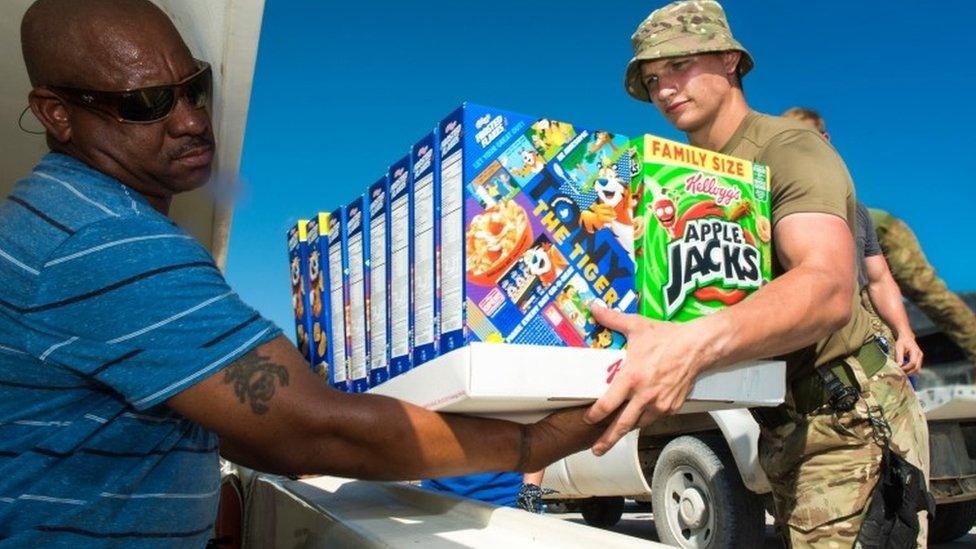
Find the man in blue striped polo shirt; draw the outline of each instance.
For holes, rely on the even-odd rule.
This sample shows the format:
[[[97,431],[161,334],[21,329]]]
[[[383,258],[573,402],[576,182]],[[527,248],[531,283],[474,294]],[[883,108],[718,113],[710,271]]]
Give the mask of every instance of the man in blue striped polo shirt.
[[[214,144],[208,108],[211,68],[193,57],[167,16],[147,0],[37,0],[22,22],[23,53],[31,81],[30,108],[44,126],[51,150],[0,206],[0,546],[202,546],[211,535],[216,511],[219,478],[218,453],[252,468],[283,473],[323,473],[373,479],[421,478],[493,470],[535,470],[594,441],[601,427],[584,425],[580,410],[563,412],[526,427],[500,421],[439,415],[382,396],[342,394],[322,385],[294,346],[229,288],[208,252],[166,217],[172,195],[202,186],[209,177]]]

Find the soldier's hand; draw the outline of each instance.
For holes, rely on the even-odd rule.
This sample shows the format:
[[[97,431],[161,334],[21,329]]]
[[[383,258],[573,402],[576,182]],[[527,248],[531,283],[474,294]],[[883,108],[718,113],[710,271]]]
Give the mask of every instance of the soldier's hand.
[[[623,408],[593,447],[595,455],[602,455],[632,429],[648,425],[660,417],[674,413],[682,406],[704,364],[702,357],[702,339],[691,323],[681,324],[653,321],[637,315],[622,313],[593,304],[590,310],[599,324],[624,334],[628,341],[625,359],[607,391],[590,409],[586,416],[586,421],[595,423],[604,420],[619,408]]]
[[[895,358],[897,363],[906,374],[911,375],[915,374],[922,368],[923,353],[916,341],[913,334],[906,334],[897,339],[895,345]]]

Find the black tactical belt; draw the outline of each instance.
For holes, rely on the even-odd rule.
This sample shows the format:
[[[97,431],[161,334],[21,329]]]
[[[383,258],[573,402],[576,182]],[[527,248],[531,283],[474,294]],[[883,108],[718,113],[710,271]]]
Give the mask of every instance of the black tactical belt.
[[[801,377],[793,382],[792,387],[795,408],[798,414],[808,414],[816,410],[828,402],[830,396],[824,388],[823,378],[815,370]],[[861,347],[855,355],[857,361],[860,365],[865,378],[870,378],[878,372],[886,364],[887,356],[873,339]],[[821,367],[830,371],[847,387],[853,387],[860,391],[860,387],[848,364],[842,359],[836,359]]]
[[[809,414],[830,401],[830,395],[825,389],[822,377],[815,369],[791,383],[791,388],[796,412],[801,415]],[[863,371],[865,378],[869,378],[876,374],[886,364],[887,356],[881,349],[876,341],[872,340],[865,344],[854,354]],[[785,404],[772,408],[754,408],[750,410],[757,422],[768,428],[773,429],[789,422],[791,418]],[[842,357],[832,361],[821,367],[827,369],[837,377],[844,386],[861,390],[847,364]]]

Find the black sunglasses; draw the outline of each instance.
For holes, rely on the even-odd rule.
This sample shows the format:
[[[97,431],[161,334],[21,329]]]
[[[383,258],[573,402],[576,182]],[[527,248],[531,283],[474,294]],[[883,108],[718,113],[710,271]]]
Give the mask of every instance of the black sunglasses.
[[[85,107],[103,112],[124,123],[152,123],[166,119],[173,111],[180,98],[185,97],[192,108],[202,108],[209,104],[212,93],[212,70],[210,64],[196,59],[197,71],[177,83],[120,91],[103,91],[57,86],[46,86],[65,99]]]

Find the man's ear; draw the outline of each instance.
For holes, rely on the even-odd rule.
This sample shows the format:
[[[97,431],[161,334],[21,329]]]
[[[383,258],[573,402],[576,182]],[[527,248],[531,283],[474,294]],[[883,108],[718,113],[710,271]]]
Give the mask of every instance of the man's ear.
[[[743,54],[738,51],[724,51],[722,55],[723,64],[725,72],[728,76],[734,76],[738,77],[738,67]]]
[[[47,134],[59,142],[65,143],[71,139],[71,126],[66,105],[53,91],[43,87],[36,87],[30,92],[28,98],[31,111],[46,129]]]

